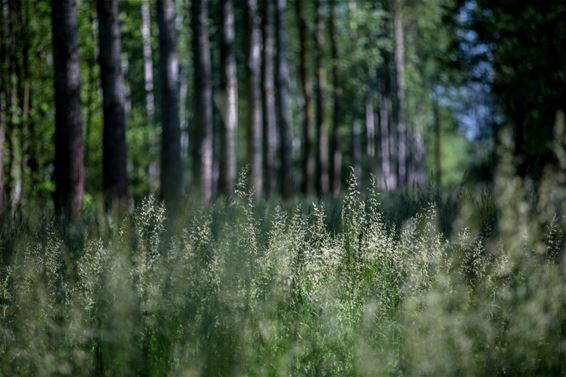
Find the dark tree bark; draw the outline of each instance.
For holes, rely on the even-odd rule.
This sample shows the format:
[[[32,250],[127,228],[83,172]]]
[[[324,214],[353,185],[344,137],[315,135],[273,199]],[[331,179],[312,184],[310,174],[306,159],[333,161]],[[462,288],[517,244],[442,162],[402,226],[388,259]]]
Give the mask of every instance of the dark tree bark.
[[[333,89],[332,96],[333,109],[332,130],[329,161],[330,161],[329,177],[330,183],[330,191],[335,196],[339,195],[341,188],[341,183],[342,155],[340,147],[340,139],[341,107],[341,90],[340,73],[338,63],[339,56],[338,49],[338,36],[336,28],[336,0],[331,0],[330,16],[329,25],[331,41],[332,77],[332,85]]]
[[[271,197],[277,195],[278,189],[278,175],[277,152],[278,139],[277,134],[277,119],[275,93],[275,74],[274,69],[275,47],[274,20],[274,4],[273,0],[264,0],[262,9],[263,11],[263,28],[262,73],[262,87],[263,123],[263,147],[265,187],[265,193]]]
[[[121,54],[121,41],[119,25],[119,17],[118,0],[97,0],[97,8],[99,43],[99,58],[101,81],[103,96],[103,114],[104,118],[103,141],[103,185],[107,210],[116,205],[123,210],[127,208],[129,198],[128,185],[126,140],[125,92],[120,58]]]
[[[213,178],[213,102],[210,46],[208,30],[208,0],[193,0],[191,4],[192,48],[193,53],[195,101],[195,112],[193,130],[193,134],[189,141],[192,145],[194,181],[198,186],[203,199],[207,201],[212,200]]]
[[[324,24],[322,0],[315,0],[315,56],[315,67],[316,71],[315,80],[315,92],[316,96],[315,111],[316,135],[316,185],[318,196],[326,195],[329,191],[328,160],[328,140],[326,127],[324,110],[325,82],[326,72],[323,64],[324,38]]]
[[[308,70],[308,65],[309,57],[307,40],[308,34],[304,5],[304,0],[296,0],[296,14],[298,19],[299,29],[299,69],[301,86],[302,98],[303,128],[303,142],[302,165],[303,175],[302,188],[303,194],[309,196],[314,194],[315,188],[315,161],[316,157],[314,145],[313,113],[312,98],[312,82]]]
[[[2,77],[0,80],[0,219],[1,219],[5,210],[4,195],[4,149],[5,127],[5,93],[3,79]],[[3,69],[0,73],[4,73]]]
[[[262,196],[263,180],[262,155],[262,133],[263,117],[261,95],[261,24],[258,15],[258,7],[257,0],[246,0],[246,10],[247,32],[248,37],[247,46],[247,61],[246,70],[248,80],[247,87],[247,101],[250,108],[248,120],[248,159],[251,165],[251,183],[257,197]]]
[[[56,210],[76,218],[82,209],[84,190],[84,149],[82,137],[82,126],[80,103],[80,71],[78,51],[77,9],[75,0],[51,0],[53,50],[55,74],[54,84],[55,92],[55,155],[54,178],[56,188],[54,198]]]
[[[157,15],[159,30],[160,58],[161,90],[161,117],[162,129],[161,152],[161,195],[168,208],[172,210],[177,207],[182,196],[184,177],[184,170],[181,151],[181,134],[179,117],[178,68],[178,62],[176,50],[176,36],[174,4],[173,0],[157,0]]]
[[[6,123],[6,114],[7,72],[7,66],[6,62],[7,58],[7,33],[6,20],[7,16],[5,10],[6,10],[4,0],[0,0],[0,221],[4,213],[5,209],[4,174],[4,147]]]
[[[5,119],[5,108],[6,110],[5,101],[5,66],[4,61],[6,54],[4,46],[4,30],[3,25],[0,25],[0,219],[1,219],[5,209],[4,196],[4,148],[5,126],[6,124]],[[3,9],[3,4],[0,3],[0,19],[4,18]]]
[[[237,70],[235,50],[235,18],[233,0],[222,0],[222,22],[221,45],[220,54],[221,58],[222,116],[221,123],[222,127],[220,141],[220,159],[219,192],[222,194],[232,194],[235,188],[237,171],[236,154],[236,132],[238,121],[238,97]]]
[[[291,171],[292,155],[291,157],[290,134],[291,125],[289,107],[289,69],[286,52],[286,37],[285,18],[286,0],[277,0],[277,6],[275,20],[276,26],[275,30],[276,34],[276,72],[277,88],[276,92],[277,112],[277,119],[279,131],[280,178],[281,192],[284,198],[288,198],[292,192],[293,184]]]

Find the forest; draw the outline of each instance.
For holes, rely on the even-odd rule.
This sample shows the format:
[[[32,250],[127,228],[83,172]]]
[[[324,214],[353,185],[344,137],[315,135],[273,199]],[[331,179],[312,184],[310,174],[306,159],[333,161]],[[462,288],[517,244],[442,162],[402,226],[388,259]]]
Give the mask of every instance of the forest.
[[[557,0],[0,0],[0,376],[390,376],[565,375],[566,366],[566,1]]]

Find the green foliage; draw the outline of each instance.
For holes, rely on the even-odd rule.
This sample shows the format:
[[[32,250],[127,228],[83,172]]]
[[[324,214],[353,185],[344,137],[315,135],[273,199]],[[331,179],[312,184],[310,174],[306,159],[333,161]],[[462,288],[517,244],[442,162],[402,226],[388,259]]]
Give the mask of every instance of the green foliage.
[[[563,240],[565,200],[556,185],[556,175],[545,181],[543,198],[533,207],[526,182],[511,177],[508,169],[501,169],[491,207],[499,214],[495,231],[482,236],[480,227],[468,222],[465,207],[453,237],[447,238],[437,227],[443,212],[430,205],[396,229],[383,208],[388,203],[373,191],[363,198],[352,178],[337,220],[328,219],[323,203],[313,204],[309,210],[259,204],[243,184],[239,184],[236,196],[208,207],[188,206],[186,219],[175,225],[167,220],[165,210],[152,196],[146,199],[131,218],[98,224],[87,216],[72,237],[54,224],[14,218],[3,222],[1,250],[5,261],[0,270],[0,375],[15,376],[134,376],[213,376],[246,375],[254,376],[497,375],[559,375],[565,362],[566,263]],[[470,202],[476,214],[482,208]],[[325,224],[335,222],[335,230]]]

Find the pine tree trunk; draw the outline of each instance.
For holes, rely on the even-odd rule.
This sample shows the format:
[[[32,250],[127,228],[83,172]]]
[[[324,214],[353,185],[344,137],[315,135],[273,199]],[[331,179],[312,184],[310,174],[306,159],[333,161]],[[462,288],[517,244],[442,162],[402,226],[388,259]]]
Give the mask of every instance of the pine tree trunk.
[[[361,180],[362,169],[361,164],[362,134],[362,129],[359,117],[359,106],[358,99],[354,97],[353,104],[353,113],[351,123],[350,156],[351,154],[351,167],[355,175],[357,181],[360,182]]]
[[[407,127],[405,121],[405,53],[404,30],[401,5],[401,0],[393,0],[393,7],[392,11],[393,15],[394,53],[395,75],[395,93],[394,114],[395,124],[397,128],[396,132],[397,152],[397,184],[402,187],[407,184],[407,154],[408,142]]]
[[[4,149],[5,127],[5,100],[4,79],[1,74],[0,83],[0,220],[3,215],[5,210],[4,195]],[[0,69],[0,73],[3,75],[4,71],[3,61]],[[0,51],[1,59],[3,59],[4,51]],[[2,37],[0,35],[0,40]]]
[[[161,88],[161,121],[162,125],[161,142],[161,195],[169,210],[176,208],[182,196],[184,177],[184,170],[181,151],[181,133],[179,117],[178,66],[176,47],[175,13],[173,0],[157,0],[157,15],[159,30],[160,60]]]
[[[53,52],[55,75],[54,81],[55,95],[55,165],[54,170],[55,192],[54,199],[56,210],[76,218],[80,213],[83,204],[85,171],[84,170],[84,149],[82,137],[82,128],[80,94],[80,71],[78,50],[77,10],[75,0],[52,0],[51,4],[52,18]]]
[[[328,159],[328,140],[325,119],[324,107],[325,85],[325,81],[326,73],[323,64],[324,38],[324,25],[322,0],[315,0],[315,67],[316,71],[315,82],[315,93],[316,97],[315,110],[316,136],[316,166],[317,192],[319,196],[323,196],[329,192]]]
[[[277,121],[279,129],[279,141],[280,171],[280,179],[281,191],[284,198],[288,198],[291,194],[293,185],[291,169],[292,159],[290,141],[290,137],[291,125],[289,107],[289,69],[286,51],[286,39],[285,18],[286,0],[277,0],[277,8],[275,17],[276,29],[276,72],[277,88],[276,92],[277,110]]]
[[[395,177],[393,160],[391,151],[392,145],[392,133],[393,133],[391,117],[392,107],[391,92],[389,63],[388,54],[384,53],[384,68],[379,69],[377,74],[378,78],[379,106],[379,126],[380,142],[379,149],[381,165],[381,178],[379,181],[380,188],[387,190],[393,189],[395,185]]]
[[[334,196],[338,196],[341,189],[341,181],[342,155],[340,147],[340,139],[341,107],[341,92],[340,73],[338,65],[339,54],[338,53],[338,36],[336,26],[336,0],[331,0],[330,19],[331,54],[332,62],[332,82],[333,90],[332,94],[333,110],[333,116],[332,133],[330,147],[330,157],[329,155],[330,167],[329,171],[330,177],[330,190]]]
[[[247,100],[249,108],[248,125],[248,160],[251,166],[251,184],[257,197],[262,196],[263,180],[262,153],[263,115],[262,107],[261,72],[261,50],[262,46],[261,37],[261,24],[258,15],[258,7],[257,0],[246,0],[246,11],[247,33],[248,37],[247,44],[247,61],[246,70],[248,80],[247,85]]]
[[[103,114],[104,118],[103,141],[103,185],[107,209],[117,206],[121,209],[126,209],[128,205],[128,187],[126,137],[125,89],[120,57],[121,57],[121,42],[120,37],[118,0],[97,0],[98,29],[99,37],[99,59],[102,91],[103,95]]]
[[[193,0],[191,8],[193,39],[192,43],[194,72],[195,108],[193,131],[189,141],[192,145],[194,181],[198,186],[203,199],[207,201],[212,200],[213,180],[213,118],[211,57],[208,26],[208,0]]]
[[[151,41],[151,13],[149,0],[143,0],[141,7],[141,15],[142,21],[141,30],[143,42],[143,67],[144,79],[145,101],[145,109],[148,122],[152,124],[155,120],[154,116],[155,110],[155,102],[153,90],[154,90],[153,65],[153,57]]]
[[[1,220],[5,210],[4,195],[4,143],[6,123],[6,119],[5,115],[6,109],[5,95],[6,91],[6,69],[5,71],[6,66],[5,62],[6,56],[5,39],[4,16],[5,18],[4,9],[4,4],[0,2],[0,26],[0,220]]]
[[[414,132],[415,140],[415,161],[417,177],[416,180],[417,185],[422,187],[427,184],[427,178],[426,155],[427,152],[425,140],[423,133],[423,125],[421,122],[417,127]]]
[[[155,134],[155,126],[156,122],[155,113],[154,78],[153,54],[151,40],[151,15],[150,0],[143,0],[141,6],[141,29],[143,44],[143,72],[144,80],[145,102],[146,128],[147,126],[145,142],[149,152],[153,157],[155,154],[155,146],[157,142],[153,137]],[[148,177],[150,190],[153,191],[157,189],[159,177],[159,169],[157,161],[153,160],[146,166]]]
[[[98,52],[96,47],[86,59],[87,78],[86,85],[87,96],[85,105],[86,107],[84,139],[84,156],[85,166],[89,166],[91,152],[90,143],[92,138],[91,136],[93,132],[96,109],[96,101],[98,94],[98,80],[96,73],[97,56]],[[97,38],[96,13],[95,0],[91,0],[84,5],[86,6],[89,26],[89,32],[88,36],[94,40]]]
[[[277,195],[278,189],[278,179],[277,148],[278,144],[277,129],[277,119],[275,93],[275,73],[274,69],[275,49],[274,16],[274,5],[273,0],[263,0],[263,15],[262,20],[263,24],[262,77],[262,91],[263,119],[263,147],[265,187],[265,193],[271,197]]]
[[[391,190],[393,185],[392,178],[393,173],[392,171],[390,151],[390,102],[385,98],[381,98],[380,103],[379,120],[380,142],[380,153],[381,169],[382,175],[380,181],[380,188],[387,190]]]
[[[189,86],[189,73],[191,62],[181,59],[179,62],[179,120],[181,131],[181,157],[185,167],[185,177],[184,188],[186,191],[187,168],[186,163],[189,159],[189,108],[188,104]],[[177,37],[186,38],[186,31],[185,27],[189,25],[188,18],[188,12],[181,11],[176,14],[176,20],[175,22],[177,31],[182,31]],[[175,9],[182,9],[185,5],[185,0],[175,0]]]
[[[222,101],[222,110],[220,146],[220,161],[219,192],[223,194],[229,194],[233,193],[235,188],[237,171],[236,154],[236,132],[238,121],[238,97],[237,70],[235,50],[235,18],[233,0],[222,0],[222,21],[221,46],[220,52],[221,58],[221,69]]]
[[[365,110],[366,151],[367,160],[366,164],[367,166],[366,170],[370,175],[375,177],[378,172],[377,166],[376,149],[376,142],[377,138],[375,114],[374,103],[371,90],[368,90],[366,94],[364,111]]]
[[[30,4],[28,0],[20,4],[20,18],[21,63],[19,78],[22,97],[20,104],[22,117],[21,131],[22,139],[21,141],[22,145],[21,165],[20,170],[22,173],[22,181],[27,177],[28,183],[23,186],[31,190],[36,186],[37,162],[35,152],[35,142],[36,138],[35,131],[35,125],[31,116],[32,106],[32,79],[30,63],[31,41],[33,37],[30,28]],[[29,193],[23,193],[24,198]]]
[[[310,196],[314,194],[315,188],[315,161],[316,157],[314,145],[313,113],[312,98],[312,82],[308,70],[308,63],[309,59],[308,48],[308,33],[304,5],[304,0],[296,0],[296,13],[299,25],[299,69],[301,85],[302,99],[303,127],[303,148],[302,165],[303,175],[302,190],[304,195]]]
[[[0,221],[5,211],[4,172],[4,162],[6,119],[6,109],[7,75],[7,27],[6,22],[7,16],[6,12],[7,10],[3,0],[0,3]]]
[[[441,149],[441,127],[440,114],[438,102],[436,99],[433,99],[433,111],[434,133],[434,161],[435,183],[437,190],[440,190],[442,186],[442,172]]]
[[[20,35],[22,26],[19,17],[21,3],[16,1],[7,1],[7,18],[9,46],[8,51],[8,61],[9,67],[8,71],[9,85],[9,109],[21,109],[23,88],[21,84],[21,65],[19,52],[20,50]],[[23,181],[22,183],[21,159],[22,151],[21,147],[22,135],[21,118],[15,111],[8,111],[9,115],[7,125],[8,156],[9,156],[8,164],[9,191],[8,189],[11,206],[16,207],[21,205]]]

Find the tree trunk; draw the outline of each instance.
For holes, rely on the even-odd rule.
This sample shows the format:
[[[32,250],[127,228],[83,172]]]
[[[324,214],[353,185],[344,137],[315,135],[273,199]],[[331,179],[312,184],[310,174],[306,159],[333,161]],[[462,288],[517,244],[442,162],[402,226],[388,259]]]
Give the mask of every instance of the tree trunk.
[[[315,67],[316,71],[315,82],[315,92],[316,96],[315,111],[316,135],[317,140],[316,155],[317,192],[319,196],[323,196],[329,192],[328,159],[328,141],[325,121],[324,106],[325,85],[326,73],[323,64],[324,38],[324,26],[322,0],[315,0]]]
[[[395,157],[393,152],[395,147],[394,129],[392,119],[392,110],[393,106],[392,102],[391,67],[391,59],[390,55],[385,50],[383,53],[384,61],[382,67],[377,70],[377,85],[379,96],[379,105],[378,118],[380,141],[379,147],[381,178],[379,181],[380,188],[387,190],[393,190],[396,186]]]
[[[377,166],[376,149],[376,141],[377,139],[376,130],[375,111],[374,106],[373,91],[368,90],[366,94],[365,103],[365,120],[366,142],[366,152],[367,160],[366,164],[367,166],[366,171],[372,176],[376,177],[378,172]]]
[[[421,187],[427,184],[427,178],[426,155],[426,146],[425,139],[423,133],[423,122],[419,122],[414,132],[415,142],[415,160],[417,176],[416,180],[416,184]]]
[[[161,195],[169,210],[175,209],[182,197],[184,174],[181,152],[181,134],[179,117],[178,68],[178,62],[176,50],[176,38],[174,0],[157,0],[157,15],[159,30],[160,58],[161,90],[161,121],[162,125],[161,156]]]
[[[5,126],[5,104],[4,75],[4,66],[2,61],[2,66],[0,69],[1,76],[0,81],[0,221],[2,218],[5,210],[4,195],[4,148]],[[0,59],[4,59],[4,51],[0,51],[1,58]],[[0,39],[4,36],[0,36]]]
[[[2,218],[5,210],[4,193],[4,143],[6,124],[6,76],[6,40],[7,40],[5,24],[5,9],[3,1],[0,1],[0,221]]]
[[[185,167],[185,177],[184,188],[186,189],[187,170],[186,163],[189,159],[189,108],[188,104],[189,86],[189,74],[191,62],[181,59],[179,62],[179,122],[181,130],[181,157]],[[176,28],[179,33],[177,43],[179,43],[179,38],[181,38],[183,43],[188,39],[187,35],[188,35],[187,29],[189,25],[187,18],[189,16],[188,12],[181,11],[176,14],[175,21]],[[186,5],[185,0],[175,0],[175,9],[182,9]]]
[[[86,83],[87,89],[85,124],[84,139],[84,156],[85,166],[89,166],[90,158],[92,149],[90,145],[94,126],[94,120],[96,112],[96,102],[98,95],[98,79],[96,73],[96,68],[98,51],[95,47],[92,52],[86,59],[87,79]],[[95,0],[90,0],[85,5],[87,12],[89,27],[89,37],[96,41],[97,35]],[[86,184],[88,187],[88,179]]]
[[[393,9],[392,7],[393,19],[394,49],[395,79],[395,95],[394,114],[395,124],[397,128],[397,183],[401,187],[407,185],[407,127],[405,121],[405,62],[404,28],[402,15],[401,0],[393,0]]]
[[[440,112],[438,103],[437,99],[433,99],[433,111],[434,133],[434,164],[435,180],[436,190],[440,191],[442,184],[442,172],[441,149],[441,127]]]
[[[248,37],[247,46],[247,63],[246,68],[248,81],[247,86],[247,101],[250,109],[248,120],[248,160],[251,165],[251,184],[257,197],[262,196],[263,180],[262,155],[262,137],[263,117],[261,95],[261,25],[258,15],[258,7],[257,0],[246,0],[246,10],[247,32]]]
[[[278,190],[278,184],[277,147],[278,143],[277,136],[277,118],[275,96],[275,74],[274,69],[275,47],[274,20],[274,13],[273,0],[263,0],[263,15],[262,19],[263,25],[262,83],[262,93],[263,115],[263,147],[265,187],[265,192],[268,196],[272,197],[276,195]]]
[[[222,110],[220,146],[220,161],[219,192],[223,194],[232,194],[235,188],[237,171],[236,152],[236,132],[238,121],[238,97],[237,70],[235,50],[235,18],[233,0],[222,0],[222,22],[221,45],[220,53],[221,61]]]
[[[37,163],[35,151],[35,142],[36,138],[35,131],[35,125],[31,117],[32,103],[32,76],[30,62],[31,41],[33,37],[30,28],[30,7],[29,0],[21,3],[19,7],[20,19],[21,62],[20,73],[19,72],[20,90],[22,97],[20,103],[22,117],[21,132],[21,150],[22,150],[20,170],[22,174],[22,182],[27,175],[28,180],[28,184],[22,186],[27,187],[31,190],[36,186]],[[29,193],[23,193],[24,198]]]
[[[299,29],[299,69],[301,85],[302,99],[303,127],[303,148],[302,165],[303,175],[302,190],[304,195],[309,196],[314,194],[315,186],[315,181],[314,177],[315,169],[315,150],[313,147],[314,138],[313,119],[312,94],[312,84],[310,76],[308,72],[308,33],[303,0],[296,0],[296,14],[298,19]]]
[[[361,180],[362,169],[361,166],[361,151],[362,147],[361,144],[361,126],[359,116],[359,106],[358,99],[354,97],[353,104],[353,113],[351,123],[350,156],[351,154],[351,167],[355,175],[357,181],[360,182]]]
[[[338,65],[339,56],[338,51],[338,36],[336,28],[336,0],[331,0],[330,19],[331,52],[332,64],[332,80],[333,90],[332,94],[333,110],[333,119],[329,161],[330,161],[330,190],[334,196],[338,196],[341,189],[341,181],[342,155],[340,147],[340,140],[341,106],[341,92],[340,73]]]
[[[51,0],[52,18],[53,54],[55,73],[54,78],[55,100],[55,164],[54,169],[55,193],[54,197],[55,207],[59,212],[75,217],[79,215],[82,208],[84,192],[84,149],[82,137],[82,128],[80,94],[80,71],[78,51],[77,11],[75,0]]]
[[[191,8],[192,42],[194,72],[195,108],[193,134],[189,141],[192,145],[194,181],[198,186],[203,199],[207,201],[212,200],[213,170],[213,116],[211,58],[208,25],[208,0],[193,0]]]
[[[118,0],[97,0],[97,6],[99,42],[99,58],[101,81],[103,96],[103,114],[104,118],[103,141],[103,185],[107,211],[116,205],[123,210],[128,207],[128,179],[127,170],[126,133],[125,94],[121,61],[121,46],[119,22]]]
[[[155,111],[154,80],[154,73],[153,56],[151,40],[151,15],[150,0],[143,0],[141,6],[141,29],[143,44],[143,70],[145,98],[146,132],[145,142],[149,153],[154,156],[156,141],[153,137],[155,134],[155,122],[156,124]],[[153,191],[157,189],[159,172],[158,163],[153,159],[148,166],[144,167],[147,171],[150,190]]]
[[[154,88],[153,67],[153,57],[151,41],[151,14],[149,0],[143,0],[141,7],[141,15],[142,21],[141,30],[143,42],[143,65],[144,79],[145,101],[145,107],[147,119],[149,123],[153,123],[155,121],[154,117],[155,107],[155,101],[153,92]]]
[[[277,87],[276,93],[277,109],[277,119],[279,131],[280,179],[281,191],[284,198],[288,198],[291,194],[293,185],[291,168],[292,160],[290,141],[290,135],[291,125],[289,107],[289,69],[286,52],[286,39],[285,18],[286,0],[277,0],[277,7],[275,20],[276,26],[276,65]]]
[[[21,3],[18,1],[7,1],[7,21],[9,46],[8,53],[8,89],[9,109],[19,109],[21,113],[23,87],[21,78],[20,45],[22,24],[19,18]],[[22,183],[21,159],[22,151],[20,142],[22,139],[22,126],[21,117],[15,111],[8,111],[7,127],[8,157],[8,171],[9,185],[7,185],[11,205],[14,207],[21,205],[23,181]]]
[[[6,124],[6,104],[7,82],[7,42],[8,38],[7,33],[7,8],[3,0],[0,0],[0,221],[5,211],[4,173],[4,148]]]
[[[394,175],[391,162],[392,162],[390,150],[391,138],[391,124],[390,119],[391,103],[390,98],[381,93],[380,98],[379,125],[380,137],[380,156],[382,177],[380,183],[382,189],[389,190],[393,188],[394,184]]]

